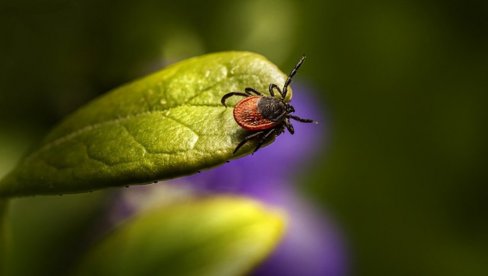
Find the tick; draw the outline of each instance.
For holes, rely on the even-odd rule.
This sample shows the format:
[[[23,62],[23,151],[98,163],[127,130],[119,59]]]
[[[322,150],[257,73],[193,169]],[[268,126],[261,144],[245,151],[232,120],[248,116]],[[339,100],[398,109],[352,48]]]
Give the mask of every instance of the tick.
[[[250,132],[238,145],[233,152],[234,154],[247,142],[256,138],[258,141],[253,153],[257,151],[270,137],[277,136],[285,132],[285,128],[292,134],[294,134],[294,129],[290,119],[304,123],[318,123],[310,119],[304,119],[291,114],[295,111],[294,107],[285,101],[288,89],[293,78],[304,61],[306,56],[302,56],[288,76],[281,90],[278,85],[271,83],[268,88],[270,96],[266,96],[259,92],[255,89],[250,87],[245,88],[243,92],[231,92],[224,95],[221,100],[222,104],[227,107],[225,102],[229,97],[236,96],[240,96],[244,97],[234,106],[233,115],[235,120],[239,126]],[[275,97],[275,90],[279,93],[279,97]]]

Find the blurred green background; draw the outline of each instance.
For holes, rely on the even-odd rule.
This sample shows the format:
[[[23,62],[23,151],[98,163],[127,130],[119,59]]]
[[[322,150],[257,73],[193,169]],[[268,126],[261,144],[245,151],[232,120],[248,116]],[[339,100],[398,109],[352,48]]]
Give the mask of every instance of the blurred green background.
[[[114,87],[181,59],[209,52],[229,50],[250,50],[263,54],[287,72],[303,52],[308,58],[297,79],[315,90],[328,117],[327,137],[319,160],[301,176],[303,192],[334,216],[344,230],[350,253],[352,275],[488,275],[488,159],[488,108],[488,1],[340,1],[336,0],[198,1],[1,0],[0,9],[0,176],[5,174],[28,148],[33,146],[55,123],[84,103]]]

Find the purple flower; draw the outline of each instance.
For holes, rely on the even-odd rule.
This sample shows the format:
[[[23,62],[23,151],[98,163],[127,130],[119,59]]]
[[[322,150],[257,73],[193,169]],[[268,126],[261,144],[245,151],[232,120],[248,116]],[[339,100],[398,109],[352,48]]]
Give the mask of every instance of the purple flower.
[[[296,192],[285,191],[281,191],[280,196],[283,202],[282,208],[287,211],[289,218],[289,222],[287,232],[282,242],[270,257],[255,271],[254,276],[260,276],[279,275],[283,276],[304,275],[308,276],[323,275],[331,276],[346,275],[346,262],[343,238],[334,224],[323,212],[321,213],[308,203],[299,197],[296,196]]]

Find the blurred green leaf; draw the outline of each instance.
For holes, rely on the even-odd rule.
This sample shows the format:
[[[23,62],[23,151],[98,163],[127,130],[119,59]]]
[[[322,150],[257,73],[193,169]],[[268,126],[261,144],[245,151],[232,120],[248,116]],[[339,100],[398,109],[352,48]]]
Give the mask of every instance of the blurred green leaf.
[[[37,149],[23,159],[16,169],[0,182],[0,196],[8,196],[78,192],[107,187],[148,182],[159,179],[164,179],[193,173],[199,170],[220,164],[233,157],[232,152],[245,133],[234,121],[231,108],[226,108],[220,104],[221,96],[230,91],[241,91],[246,87],[253,87],[266,93],[269,83],[283,84],[285,76],[277,67],[260,55],[247,52],[224,52],[194,58],[178,63],[163,70],[118,88],[86,105],[70,116],[50,132]],[[249,144],[239,152],[243,154],[251,151],[253,145]],[[230,99],[231,104],[238,99]]]
[[[233,197],[215,197],[185,202],[168,207],[152,209],[124,223],[92,249],[82,262],[77,273],[81,275],[203,275],[245,275],[268,255],[277,244],[284,232],[284,221],[281,214],[266,209],[259,203],[249,199]]]

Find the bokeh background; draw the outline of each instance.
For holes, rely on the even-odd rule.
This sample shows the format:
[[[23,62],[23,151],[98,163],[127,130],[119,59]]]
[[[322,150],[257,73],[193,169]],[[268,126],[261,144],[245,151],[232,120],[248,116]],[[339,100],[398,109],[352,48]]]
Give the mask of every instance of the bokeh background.
[[[0,4],[0,176],[8,172],[20,157],[58,121],[84,103],[116,86],[190,56],[224,50],[250,50],[263,54],[287,72],[303,52],[309,57],[295,80],[313,90],[327,118],[326,137],[316,146],[320,152],[299,175],[300,193],[331,215],[341,228],[348,245],[350,273],[354,275],[488,275],[488,128],[488,2],[476,0],[393,1],[313,0],[188,1],[2,0]]]

